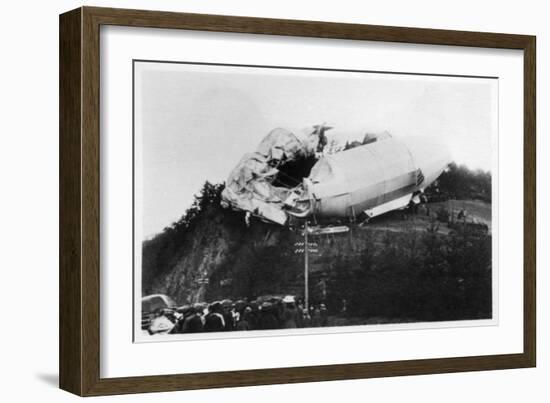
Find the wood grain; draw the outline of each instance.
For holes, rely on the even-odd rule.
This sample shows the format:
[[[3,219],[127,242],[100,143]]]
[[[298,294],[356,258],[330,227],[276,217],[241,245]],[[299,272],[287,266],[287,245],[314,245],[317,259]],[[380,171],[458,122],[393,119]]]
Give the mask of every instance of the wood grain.
[[[81,290],[82,268],[80,264],[81,258],[81,206],[80,202],[82,185],[80,171],[81,145],[81,50],[80,29],[81,9],[60,16],[59,83],[60,100],[59,108],[60,144],[59,176],[60,184],[59,225],[60,229],[59,252],[60,271],[59,276],[59,372],[60,387],[77,394],[81,394],[82,360],[81,325],[82,321]]]
[[[531,367],[536,363],[535,277],[536,231],[536,173],[535,128],[536,98],[536,49],[534,36],[350,24],[210,15],[87,7],[83,7],[60,15],[60,306],[60,388],[84,396],[284,383],[290,383],[407,375]],[[524,353],[516,354],[318,366],[123,378],[100,378],[100,271],[99,262],[100,234],[99,227],[100,207],[99,64],[99,31],[101,25],[111,25],[311,37],[493,48],[520,49],[524,51],[524,277]]]
[[[524,49],[524,356],[531,366],[536,366],[536,41],[535,37],[530,37]]]

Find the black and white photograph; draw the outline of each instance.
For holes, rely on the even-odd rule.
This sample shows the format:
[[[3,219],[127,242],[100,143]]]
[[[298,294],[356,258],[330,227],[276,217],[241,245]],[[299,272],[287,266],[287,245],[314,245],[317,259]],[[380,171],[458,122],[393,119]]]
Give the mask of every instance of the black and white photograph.
[[[498,320],[496,241],[498,235],[497,210],[498,78],[290,67],[196,63],[191,61],[133,60],[133,127],[134,341],[176,340],[368,330],[490,325]]]

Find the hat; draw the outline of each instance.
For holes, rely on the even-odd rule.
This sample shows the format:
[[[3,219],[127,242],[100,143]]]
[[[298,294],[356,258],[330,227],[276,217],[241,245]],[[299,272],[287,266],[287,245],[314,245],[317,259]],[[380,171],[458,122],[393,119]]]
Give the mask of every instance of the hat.
[[[284,297],[282,301],[285,303],[294,303],[295,301],[295,300],[294,296],[288,295]]]
[[[191,306],[186,304],[186,305],[181,306],[176,309],[176,312],[182,314],[186,313],[188,311],[191,309]]]
[[[233,304],[232,300],[228,299],[225,299],[221,301],[221,305],[224,307],[231,307]]]

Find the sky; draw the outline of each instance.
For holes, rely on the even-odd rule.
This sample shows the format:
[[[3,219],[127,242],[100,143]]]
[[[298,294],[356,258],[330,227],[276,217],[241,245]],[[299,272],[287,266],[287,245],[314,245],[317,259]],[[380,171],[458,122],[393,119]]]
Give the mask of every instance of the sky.
[[[305,127],[325,122],[334,128],[326,134],[343,145],[348,140],[361,140],[365,134],[387,131],[396,137],[418,136],[429,137],[448,144],[454,160],[473,169],[491,170],[491,145],[498,126],[497,96],[498,80],[489,78],[443,77],[379,73],[322,71],[165,63],[135,62],[135,144],[142,152],[134,163],[141,168],[135,178],[142,186],[143,237],[149,238],[180,218],[190,206],[205,180],[215,183],[223,182],[244,153],[254,151],[261,140],[269,131],[277,127],[283,127],[299,134]]]

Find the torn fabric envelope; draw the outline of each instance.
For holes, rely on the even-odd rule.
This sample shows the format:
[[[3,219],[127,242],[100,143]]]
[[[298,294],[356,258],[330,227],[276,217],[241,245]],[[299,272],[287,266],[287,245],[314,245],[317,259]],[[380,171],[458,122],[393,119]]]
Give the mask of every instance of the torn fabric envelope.
[[[266,157],[267,161],[273,164],[279,163],[282,161],[288,161],[314,153],[315,148],[310,146],[299,138],[294,133],[282,128],[276,128],[271,131],[262,141],[258,147],[257,152]]]
[[[291,190],[286,188],[273,186],[273,181],[279,171],[277,168],[279,164],[316,154],[314,153],[318,143],[310,137],[316,137],[314,130],[310,131],[308,138],[304,142],[293,133],[283,128],[275,128],[260,143],[256,152],[246,154],[232,171],[227,179],[226,186],[222,194],[222,201],[226,206],[247,211],[261,218],[284,225],[288,218],[287,214],[283,209],[291,194]]]

